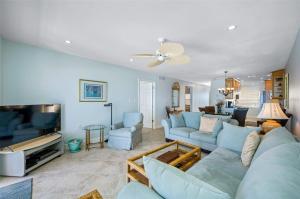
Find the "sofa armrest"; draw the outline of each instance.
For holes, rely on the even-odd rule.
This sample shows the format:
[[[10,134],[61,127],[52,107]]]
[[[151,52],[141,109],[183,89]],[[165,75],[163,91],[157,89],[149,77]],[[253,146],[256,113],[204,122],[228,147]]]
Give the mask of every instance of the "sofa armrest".
[[[127,184],[123,187],[123,188],[119,193],[117,197],[117,199],[163,199],[163,198],[159,196],[156,192],[146,186],[141,184],[142,183],[135,182],[131,182]]]
[[[168,138],[170,129],[171,129],[172,125],[171,124],[171,120],[169,119],[163,119],[161,122],[161,123],[164,128],[165,137]]]
[[[117,129],[124,128],[123,122],[118,122],[120,123],[116,123],[112,125],[112,129],[114,130]]]

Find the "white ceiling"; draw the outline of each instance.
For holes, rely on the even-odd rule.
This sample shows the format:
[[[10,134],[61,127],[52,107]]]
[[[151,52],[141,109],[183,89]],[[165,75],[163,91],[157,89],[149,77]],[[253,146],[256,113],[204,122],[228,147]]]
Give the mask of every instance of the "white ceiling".
[[[231,75],[243,77],[266,74],[273,70],[284,67],[286,63],[300,25],[300,0],[294,0],[168,0],[51,0],[0,0],[0,31],[2,36],[7,39],[27,43],[105,62],[151,72],[184,80],[204,83],[223,74],[224,69],[229,70]],[[146,67],[148,60],[141,59],[130,62],[130,56],[135,53],[154,52],[159,46],[157,37],[165,37],[173,41],[182,43],[185,47],[186,52],[191,58],[191,64],[172,66],[164,64],[152,69]],[[228,32],[227,27],[232,24],[237,25],[238,29]],[[63,42],[69,40],[73,43],[69,46]]]

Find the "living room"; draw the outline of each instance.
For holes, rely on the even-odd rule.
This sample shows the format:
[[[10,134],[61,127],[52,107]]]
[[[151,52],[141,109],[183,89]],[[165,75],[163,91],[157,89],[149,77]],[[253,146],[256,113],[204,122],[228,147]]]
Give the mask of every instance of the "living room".
[[[24,0],[0,0],[0,183],[0,199],[5,198],[138,198],[297,198],[300,194],[299,142],[300,136],[299,74],[300,34],[300,2],[296,0],[254,1],[173,1],[106,1]],[[278,156],[271,160],[261,152],[269,145],[269,138]],[[285,172],[274,176],[258,167],[267,167]],[[245,151],[247,147],[252,152],[245,164]],[[251,183],[260,183],[266,190],[261,190],[258,186],[248,187]],[[272,157],[272,148],[267,153]],[[279,179],[288,183],[286,187]],[[275,161],[282,161],[286,167],[281,164]],[[272,161],[275,165],[269,166]]]

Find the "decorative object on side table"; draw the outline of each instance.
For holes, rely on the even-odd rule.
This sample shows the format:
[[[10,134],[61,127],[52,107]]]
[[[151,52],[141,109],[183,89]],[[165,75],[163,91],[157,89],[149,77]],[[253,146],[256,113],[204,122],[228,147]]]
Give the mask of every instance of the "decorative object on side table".
[[[100,81],[88,80],[80,79],[79,82],[79,101],[82,102],[106,102],[107,100],[107,82]]]
[[[257,117],[257,118],[262,119],[266,119],[266,120],[262,125],[263,132],[266,133],[275,128],[281,127],[281,124],[276,121],[277,120],[288,119],[288,118],[282,110],[278,101],[279,100],[273,100],[270,102],[264,103],[261,111]]]
[[[95,125],[89,125],[84,127],[83,129],[85,130],[86,138],[86,150],[89,150],[92,146],[93,145],[100,144],[100,148],[104,148],[104,142],[105,140],[104,135],[104,131],[106,127],[105,125],[97,124]],[[99,142],[95,143],[91,143],[90,139],[90,135],[91,131],[96,131],[96,130],[98,131],[99,129],[100,135]]]
[[[149,151],[128,159],[127,162],[128,171],[127,172],[127,181],[130,182],[130,180],[138,181],[146,185],[150,185],[144,169],[143,165],[138,164],[138,161],[144,157],[142,156],[151,156],[156,155],[156,159],[175,167],[183,171],[185,171],[191,167],[197,162],[201,159],[201,149],[197,146],[179,141],[175,141],[168,143]]]

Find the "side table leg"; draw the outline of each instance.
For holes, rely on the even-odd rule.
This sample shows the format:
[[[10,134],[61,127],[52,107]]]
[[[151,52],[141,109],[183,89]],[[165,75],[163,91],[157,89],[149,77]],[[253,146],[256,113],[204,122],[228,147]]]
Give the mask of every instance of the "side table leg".
[[[90,130],[86,130],[86,150],[89,150],[90,144]]]
[[[100,131],[100,148],[104,148],[104,129],[101,128]]]

